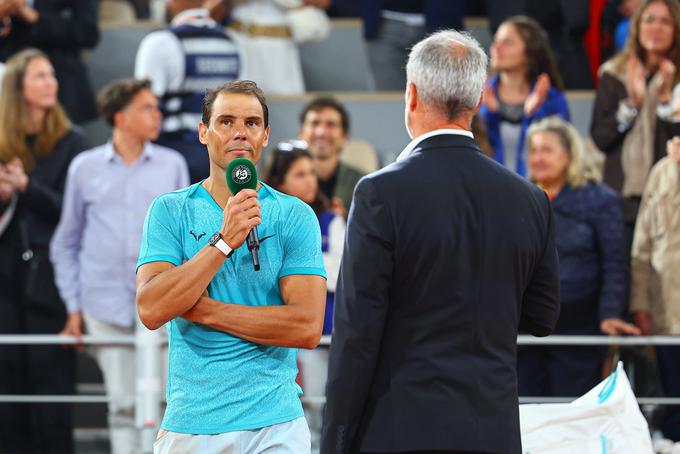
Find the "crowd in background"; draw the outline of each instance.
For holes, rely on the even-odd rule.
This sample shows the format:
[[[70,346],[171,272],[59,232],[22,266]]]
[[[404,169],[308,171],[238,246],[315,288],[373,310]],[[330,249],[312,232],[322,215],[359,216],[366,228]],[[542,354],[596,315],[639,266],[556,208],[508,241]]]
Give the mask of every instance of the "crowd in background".
[[[163,5],[169,25],[148,35],[138,48],[133,80],[114,81],[95,98],[81,54],[98,43],[98,0],[0,0],[0,58],[5,64],[0,95],[0,334],[122,334],[135,332],[134,269],[144,215],[155,196],[205,179],[209,173],[207,155],[197,136],[196,125],[203,120],[202,97],[205,90],[234,79],[253,79],[269,94],[297,95],[305,92],[297,45],[325,39],[331,27],[328,16],[362,16],[367,54],[377,90],[405,90],[404,66],[410,46],[438,28],[462,28],[465,13],[486,13],[494,36],[489,50],[491,71],[473,130],[483,153],[544,189],[553,203],[555,237],[559,255],[562,309],[556,334],[680,335],[680,279],[675,271],[680,264],[680,57],[680,3],[676,0],[484,1],[485,12],[466,0],[392,0],[359,2],[320,0],[169,0]],[[354,186],[366,172],[341,160],[350,134],[350,117],[342,103],[325,95],[308,103],[300,113],[299,130],[286,132],[293,140],[277,145],[267,158],[263,180],[275,189],[300,198],[314,209],[321,228],[328,289],[324,335],[332,332],[333,297]],[[520,396],[579,396],[595,385],[607,371],[607,349],[588,347],[523,347],[517,355]],[[0,350],[0,394],[74,394],[75,351],[54,346],[3,346]],[[73,452],[71,407],[63,404],[4,404],[0,404],[0,452]],[[120,396],[133,387],[129,352],[103,347],[94,351],[112,401],[108,408],[113,452],[128,452],[134,446],[132,406]],[[592,88],[596,89],[590,137],[581,137],[571,124],[565,89]],[[680,396],[680,347],[656,347],[655,361],[662,389],[666,396]],[[326,350],[300,352],[303,389],[312,396],[324,394]],[[79,125],[96,118],[98,112],[113,128],[111,142],[90,149]],[[658,426],[666,437],[680,442],[680,409],[667,406]],[[313,435],[321,426],[321,405],[310,403],[306,409]],[[139,18],[148,18],[157,4],[130,0]]]

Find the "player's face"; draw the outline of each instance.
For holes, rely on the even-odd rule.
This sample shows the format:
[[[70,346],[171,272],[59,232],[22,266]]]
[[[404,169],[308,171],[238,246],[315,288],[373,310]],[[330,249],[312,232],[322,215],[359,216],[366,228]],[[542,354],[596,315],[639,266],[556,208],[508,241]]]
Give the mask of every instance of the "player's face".
[[[220,93],[212,105],[212,114],[208,125],[199,124],[199,139],[201,143],[207,146],[211,161],[224,170],[232,160],[240,157],[249,159],[254,163],[258,162],[261,156],[262,150],[268,143],[269,127],[265,127],[263,108],[256,97],[248,94],[232,93]]]

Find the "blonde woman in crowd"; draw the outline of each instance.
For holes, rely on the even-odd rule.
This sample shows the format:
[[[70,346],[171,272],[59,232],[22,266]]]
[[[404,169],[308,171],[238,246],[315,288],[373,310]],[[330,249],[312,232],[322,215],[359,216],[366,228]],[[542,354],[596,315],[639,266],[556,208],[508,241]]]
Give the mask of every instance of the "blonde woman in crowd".
[[[680,278],[678,274],[680,267],[680,137],[675,137],[667,142],[668,156],[660,160],[651,170],[644,193],[636,225],[632,250],[631,277],[631,300],[630,309],[635,323],[644,335],[680,335]],[[661,381],[667,397],[680,397],[680,346],[656,346],[656,355]],[[660,427],[665,437],[680,442],[680,407],[668,406]]]
[[[60,215],[63,191],[69,162],[84,148],[82,135],[71,124],[57,100],[58,86],[53,67],[43,52],[29,49],[15,55],[7,61],[0,100],[0,210],[3,225],[0,231],[0,334],[57,334],[67,320],[65,310],[54,283],[53,272],[48,255],[48,246]],[[3,403],[0,407],[0,452],[23,453],[73,453],[71,404]],[[12,346],[0,346],[0,394],[73,394],[75,377],[75,351],[57,346]]]
[[[629,250],[640,200],[648,174],[653,164],[665,156],[667,139],[680,132],[680,124],[671,122],[672,109],[671,104],[673,88],[680,79],[678,68],[680,64],[680,3],[676,0],[643,0],[631,19],[630,32],[624,50],[602,65],[600,72],[600,81],[594,105],[591,133],[594,142],[606,155],[604,182],[622,195],[626,245]]]
[[[554,216],[555,239],[560,267],[561,307],[556,334],[584,335],[605,334],[640,334],[638,329],[620,319],[625,311],[626,272],[620,199],[614,190],[598,182],[598,175],[586,158],[584,145],[575,128],[563,119],[553,116],[533,124],[527,132],[528,165],[530,178],[544,190],[552,201]],[[581,396],[600,381],[606,349],[589,347],[525,347],[518,350],[518,374],[519,394],[525,396]]]

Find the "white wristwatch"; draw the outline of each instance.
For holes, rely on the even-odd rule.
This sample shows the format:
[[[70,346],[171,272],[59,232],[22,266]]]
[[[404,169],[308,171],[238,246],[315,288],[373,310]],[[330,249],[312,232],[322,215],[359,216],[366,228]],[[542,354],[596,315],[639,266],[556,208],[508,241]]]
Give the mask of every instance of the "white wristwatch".
[[[230,246],[223,240],[220,233],[218,231],[212,235],[208,241],[208,245],[216,247],[219,250],[228,258],[233,254],[234,250],[232,250]]]

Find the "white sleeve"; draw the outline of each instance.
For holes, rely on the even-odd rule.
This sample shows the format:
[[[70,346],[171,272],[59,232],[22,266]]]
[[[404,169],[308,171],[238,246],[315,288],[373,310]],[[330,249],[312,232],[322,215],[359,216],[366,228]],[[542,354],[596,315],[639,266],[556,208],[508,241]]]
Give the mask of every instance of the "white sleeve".
[[[159,30],[151,33],[144,38],[141,43],[136,54],[134,76],[139,79],[149,79],[151,82],[151,90],[157,96],[161,96],[173,88],[170,81],[178,79],[177,72],[183,72],[183,57],[176,38],[172,33],[166,30]],[[182,76],[179,74],[180,81]]]
[[[327,290],[330,292],[335,292],[339,272],[341,263],[344,246],[344,242],[346,227],[346,221],[340,216],[335,216],[328,226],[328,251],[323,254],[327,277]]]

